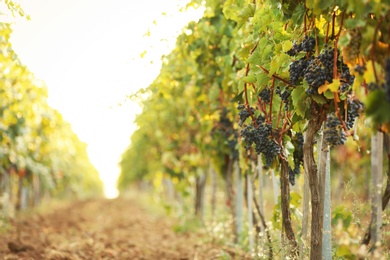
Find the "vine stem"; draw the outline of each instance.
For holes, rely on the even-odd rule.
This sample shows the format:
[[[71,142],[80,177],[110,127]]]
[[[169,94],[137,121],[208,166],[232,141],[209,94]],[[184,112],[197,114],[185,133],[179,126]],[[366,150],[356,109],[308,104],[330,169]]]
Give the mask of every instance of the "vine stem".
[[[316,28],[315,19],[314,20],[314,24],[313,24],[315,36],[316,44],[315,49],[316,47],[316,55],[319,55],[319,47],[318,45],[319,39]]]
[[[273,78],[277,79],[285,83],[286,84],[290,85],[288,86],[293,86],[293,87],[295,86],[288,81],[289,80],[284,79],[281,77],[275,74],[271,75],[269,75],[269,71],[262,66],[260,65],[256,65],[257,67],[261,69],[267,74]]]
[[[332,38],[331,36],[332,40],[334,38],[335,30],[335,23],[336,13],[334,12],[332,16]]]
[[[258,106],[259,110],[265,114],[266,114],[266,111],[263,103],[261,99],[259,98],[261,97],[257,97],[258,102]]]
[[[256,128],[258,127],[255,119],[249,104],[248,95],[247,87],[247,83],[245,81],[244,86],[244,92],[246,108],[248,109],[249,113],[253,123]],[[246,73],[245,75],[247,76],[249,72],[249,64],[247,64],[246,69]]]
[[[279,109],[277,122],[276,126],[276,130],[279,126],[280,120],[281,119],[282,109],[283,103],[281,100],[280,104]]]
[[[282,138],[284,134],[290,130],[291,130],[293,125],[292,124],[288,126],[290,127],[286,128],[288,122],[288,118],[286,119],[281,132],[280,135],[280,143],[282,142]]]
[[[330,26],[330,22],[327,22],[327,27],[325,39],[325,44],[329,43],[328,42],[329,32]]]
[[[337,63],[338,57],[338,43],[339,39],[342,29],[345,16],[345,11],[343,11],[342,14],[339,31],[338,32],[335,36],[336,37],[334,45],[334,52],[333,77],[335,79],[339,78],[338,77]],[[334,92],[334,100],[335,112],[340,121],[347,136],[351,136],[351,134],[341,116],[340,111],[338,104],[339,97],[337,92]],[[333,17],[332,36],[334,36],[335,18],[335,14],[334,12]]]
[[[270,100],[269,115],[269,123],[273,124],[272,123],[272,104],[273,98],[274,88],[275,82],[275,78],[272,78],[271,92],[270,96],[271,94]]]
[[[252,112],[250,108],[248,97],[247,83],[245,81],[244,83],[244,94],[245,98],[246,106],[248,110],[253,123],[256,128],[258,127],[257,123]],[[252,49],[251,48],[250,54],[252,54],[256,49],[259,43],[259,41],[258,40]],[[248,63],[246,67],[245,76],[248,76],[250,69],[250,64]]]
[[[338,78],[337,62],[338,58],[338,43],[340,35],[342,30],[345,14],[345,12],[343,11],[340,24],[339,32],[337,33],[334,45],[334,56],[333,73],[333,78],[336,79]],[[332,33],[334,33],[333,31]]]
[[[339,108],[337,100],[339,99],[338,94],[337,92],[334,92],[334,100],[335,112],[336,114],[339,119],[339,120],[342,124],[344,130],[346,134],[346,136],[352,136],[351,132],[348,129],[344,121],[341,116],[340,112],[340,108]]]
[[[375,30],[373,38],[373,46],[371,50],[371,58],[373,62],[373,70],[376,82],[378,83],[378,77],[377,72],[375,66],[375,60],[376,46],[377,36],[379,28],[379,27],[382,23],[383,22],[383,18],[381,18],[378,22],[375,28]]]

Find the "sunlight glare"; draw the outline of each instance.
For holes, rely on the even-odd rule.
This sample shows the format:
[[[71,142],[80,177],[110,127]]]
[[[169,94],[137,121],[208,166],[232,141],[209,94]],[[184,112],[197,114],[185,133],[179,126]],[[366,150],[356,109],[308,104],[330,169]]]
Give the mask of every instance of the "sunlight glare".
[[[97,0],[41,0],[29,1],[25,0],[20,2],[26,13],[31,16],[31,21],[18,21],[13,27],[14,31],[11,41],[22,62],[30,68],[38,78],[46,82],[49,90],[49,104],[60,111],[78,135],[80,139],[88,144],[88,155],[99,172],[105,187],[105,195],[110,198],[118,196],[116,181],[119,174],[118,163],[121,155],[129,144],[131,134],[135,129],[133,121],[140,110],[138,105],[129,101],[124,102],[126,95],[148,86],[158,74],[161,64],[161,56],[168,53],[174,46],[176,37],[189,21],[199,19],[204,10],[192,10],[186,13],[177,12],[179,6],[184,6],[187,1],[175,0],[128,1],[124,0],[107,1]],[[138,56],[146,50],[146,56],[142,59]],[[144,35],[149,29],[151,33],[149,37]],[[123,102],[122,106],[116,105]]]

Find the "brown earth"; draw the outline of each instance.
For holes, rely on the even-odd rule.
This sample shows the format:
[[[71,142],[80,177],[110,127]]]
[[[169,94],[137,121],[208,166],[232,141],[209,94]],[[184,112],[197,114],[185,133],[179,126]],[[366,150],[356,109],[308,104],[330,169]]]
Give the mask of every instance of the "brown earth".
[[[111,259],[221,259],[222,255],[226,255],[226,249],[205,242],[205,235],[190,233],[177,233],[173,231],[174,220],[160,215],[154,214],[143,208],[132,199],[119,198],[114,200],[96,199],[69,203],[65,206],[57,206],[48,211],[21,216],[12,221],[10,230],[0,235],[0,259]]]

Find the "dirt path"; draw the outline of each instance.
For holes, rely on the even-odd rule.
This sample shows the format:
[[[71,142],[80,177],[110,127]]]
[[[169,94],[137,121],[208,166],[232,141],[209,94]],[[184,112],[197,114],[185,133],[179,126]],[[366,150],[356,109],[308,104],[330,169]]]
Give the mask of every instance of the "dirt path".
[[[132,200],[120,198],[113,200],[91,200],[80,202],[57,208],[51,212],[18,218],[13,227],[7,234],[0,234],[0,259],[108,259],[215,259],[219,259],[219,250],[212,246],[202,243],[199,235],[191,234],[179,234],[174,232],[172,220],[164,217],[157,217],[144,210]]]

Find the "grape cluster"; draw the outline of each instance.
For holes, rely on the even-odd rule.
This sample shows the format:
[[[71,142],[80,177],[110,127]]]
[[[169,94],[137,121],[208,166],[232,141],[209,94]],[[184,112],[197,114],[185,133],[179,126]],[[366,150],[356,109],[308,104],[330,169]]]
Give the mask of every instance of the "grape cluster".
[[[290,91],[286,89],[285,91],[281,92],[281,90],[280,86],[277,86],[275,92],[281,99],[284,104],[285,111],[288,111],[289,109],[289,98],[291,95],[291,91]]]
[[[295,185],[295,175],[298,175],[300,172],[300,166],[303,165],[303,146],[304,140],[303,135],[300,131],[293,137],[292,142],[294,146],[293,158],[294,162],[294,169],[289,168],[289,180],[291,184],[291,185]]]
[[[323,51],[318,57],[323,67],[326,72],[326,81],[331,82],[332,82],[333,78],[334,57],[334,49],[326,46],[325,47]],[[336,65],[339,67],[339,64]]]
[[[299,83],[300,80],[305,79],[309,86],[307,92],[310,96],[318,92],[318,88],[323,85],[327,82],[330,83],[333,81],[334,57],[334,48],[325,47],[321,54],[315,57],[311,56],[302,58],[298,60],[292,62],[289,68],[290,76],[290,82],[295,85]],[[354,83],[354,76],[350,74],[349,68],[342,60],[338,59],[336,64],[340,75],[341,87],[341,91],[345,92],[350,90],[350,86]]]
[[[295,56],[300,52],[302,51],[307,52],[311,52],[314,48],[316,43],[314,38],[312,37],[305,36],[302,42],[299,44],[294,43],[293,48],[286,52],[289,56]]]
[[[315,59],[311,59],[307,67],[304,72],[304,77],[308,83],[310,87],[306,92],[310,95],[317,93],[318,93],[318,88],[324,84],[329,78],[329,71],[325,68],[323,67],[320,59],[318,58],[313,58]]]
[[[364,65],[356,65],[354,69],[359,75],[363,75],[366,70],[366,66]]]
[[[269,88],[265,88],[259,93],[259,97],[267,104],[269,104],[271,100],[271,92]]]
[[[302,46],[302,50],[305,52],[309,52],[314,50],[316,42],[314,38],[312,37],[305,36],[305,37],[301,44]]]
[[[348,67],[345,63],[341,61],[339,65],[338,64],[339,68],[341,65],[341,69],[340,80],[346,84],[350,86],[354,83],[355,76],[351,75]]]
[[[390,59],[388,58],[385,63],[385,79],[384,88],[386,96],[388,102],[390,102]]]
[[[244,104],[239,104],[237,107],[237,108],[239,111],[239,113],[238,114],[240,119],[239,126],[242,126],[248,117],[250,117],[251,114],[248,109]],[[251,106],[250,108],[253,115],[254,114],[254,110]]]
[[[342,93],[346,93],[350,91],[351,89],[351,85],[346,84],[348,83],[341,82],[340,90]]]
[[[345,122],[348,129],[351,129],[353,126],[356,118],[359,117],[360,113],[363,108],[363,103],[356,99],[353,99],[349,98],[347,102],[348,106],[347,111],[347,118],[346,122]]]
[[[343,130],[341,122],[335,113],[332,113],[327,116],[327,120],[325,125],[324,134],[325,139],[328,144],[332,146],[341,145],[345,143],[346,137],[344,130]]]
[[[350,61],[354,61],[359,55],[360,51],[360,47],[362,39],[362,35],[359,29],[357,28],[353,29],[348,31],[350,32],[348,32],[351,38],[351,39],[347,46],[344,47],[343,54],[346,59]]]
[[[225,140],[228,148],[233,159],[238,159],[239,155],[239,152],[237,148],[238,140],[238,134],[236,130],[235,130],[233,126],[233,122],[229,119],[228,115],[228,111],[225,107],[220,113],[220,116],[218,124],[212,129],[211,134],[211,135],[215,136],[219,134],[219,140]],[[221,138],[220,137],[221,135],[223,137]]]
[[[308,64],[308,63],[305,58],[303,58],[292,62],[290,66],[289,65],[290,78],[290,82],[293,84],[297,84],[302,77],[304,76],[306,68],[307,68]]]
[[[256,118],[257,128],[252,124],[245,126],[241,131],[241,135],[245,142],[245,146],[246,150],[250,150],[253,144],[255,146],[255,150],[257,154],[263,154],[265,161],[265,166],[268,167],[272,164],[276,156],[280,153],[281,149],[279,145],[273,140],[272,135],[272,125],[265,122],[263,115]]]

